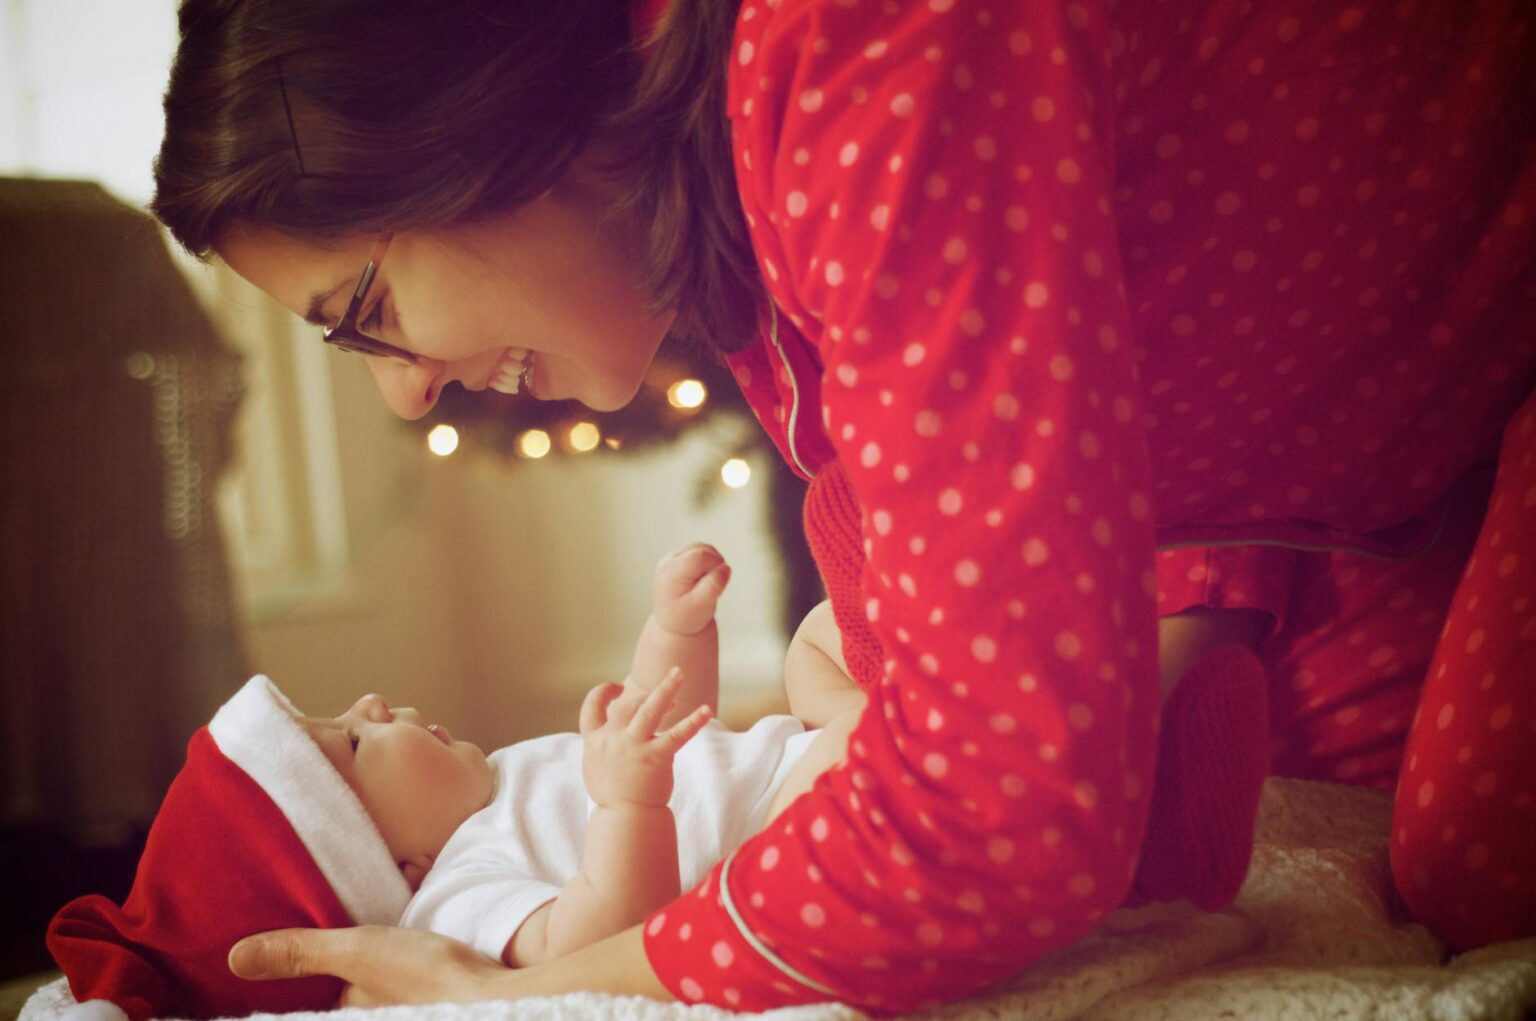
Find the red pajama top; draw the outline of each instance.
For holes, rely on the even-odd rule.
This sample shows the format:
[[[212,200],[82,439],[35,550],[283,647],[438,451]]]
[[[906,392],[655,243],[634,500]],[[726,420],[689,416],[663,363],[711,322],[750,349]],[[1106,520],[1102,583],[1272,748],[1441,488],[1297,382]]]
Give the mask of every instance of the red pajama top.
[[[880,1014],[970,993],[1083,934],[1125,894],[1145,820],[1155,750],[1157,548],[1223,546],[1228,565],[1332,547],[1403,556],[1426,543],[1455,484],[1496,450],[1501,428],[1536,377],[1531,217],[1536,214],[1536,160],[1521,111],[1536,99],[1530,13],[1515,3],[1376,3],[1032,4],[969,0],[744,0],[729,58],[729,109],[741,197],[773,309],[762,342],[731,360],[741,386],[786,459],[807,477],[840,458],[863,513],[865,614],[886,658],[845,764],[646,927],[648,960],[677,996],[749,1010],[836,997]],[[1256,598],[1282,611],[1287,592],[1273,584]]]

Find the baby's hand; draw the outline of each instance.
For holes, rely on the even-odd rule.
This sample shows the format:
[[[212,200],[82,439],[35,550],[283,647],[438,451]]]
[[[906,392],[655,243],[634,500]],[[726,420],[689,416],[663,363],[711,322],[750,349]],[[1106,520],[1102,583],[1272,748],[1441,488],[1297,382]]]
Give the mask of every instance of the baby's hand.
[[[706,543],[694,543],[666,555],[657,566],[653,582],[653,618],[663,630],[676,635],[691,635],[703,630],[713,621],[717,601],[729,581],[730,568],[718,551]]]
[[[674,703],[681,684],[681,671],[674,667],[657,687],[642,700],[618,699],[624,688],[617,684],[600,685],[588,694],[581,709],[580,732],[584,739],[583,775],[589,796],[600,806],[613,807],[623,804],[666,807],[673,790],[673,760],[676,752],[698,733],[710,719],[711,709],[705,704],[668,730],[658,734],[655,728]]]

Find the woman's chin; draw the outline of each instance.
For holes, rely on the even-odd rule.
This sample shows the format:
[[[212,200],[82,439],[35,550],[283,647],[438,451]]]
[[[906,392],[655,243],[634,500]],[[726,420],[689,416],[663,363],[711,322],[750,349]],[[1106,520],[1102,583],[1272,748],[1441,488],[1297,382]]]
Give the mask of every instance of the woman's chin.
[[[634,383],[609,381],[605,380],[596,383],[583,393],[575,396],[577,400],[592,411],[602,413],[618,411],[630,404],[638,393],[641,381],[635,381]]]
[[[590,410],[597,413],[609,413],[621,410],[630,403],[630,400],[612,400],[608,399],[600,400],[595,399],[591,400],[582,399],[581,403]]]

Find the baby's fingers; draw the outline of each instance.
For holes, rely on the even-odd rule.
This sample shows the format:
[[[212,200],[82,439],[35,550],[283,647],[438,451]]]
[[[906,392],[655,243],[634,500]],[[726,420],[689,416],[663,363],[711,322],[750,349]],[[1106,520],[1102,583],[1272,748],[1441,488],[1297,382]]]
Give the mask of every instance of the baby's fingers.
[[[700,731],[708,723],[712,716],[712,709],[707,705],[701,705],[687,717],[656,737],[662,749],[670,754],[680,749]]]
[[[623,692],[623,685],[609,683],[600,685],[591,690],[585,698],[580,711],[579,722],[579,732],[584,735],[601,728],[606,721],[609,705]]]
[[[722,562],[712,569],[703,577],[701,584],[713,590],[717,596],[724,590],[731,577],[731,569],[729,564]]]
[[[681,669],[673,666],[637,709],[628,726],[628,733],[637,740],[649,740],[655,733],[662,719],[671,708],[681,685]]]

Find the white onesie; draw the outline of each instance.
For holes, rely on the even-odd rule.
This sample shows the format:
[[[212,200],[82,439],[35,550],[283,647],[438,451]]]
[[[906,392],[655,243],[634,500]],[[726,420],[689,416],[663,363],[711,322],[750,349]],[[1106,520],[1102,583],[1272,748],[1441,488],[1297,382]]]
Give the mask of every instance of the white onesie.
[[[521,923],[579,873],[590,802],[581,776],[582,740],[578,734],[564,733],[520,742],[490,754],[496,783],[491,803],[464,822],[452,835],[409,904],[400,924],[451,936],[498,960]],[[713,720],[675,755],[672,807],[677,826],[681,890],[693,888],[714,864],[762,827],[773,796],[816,735],[793,716],[764,717],[747,732],[734,732]]]

